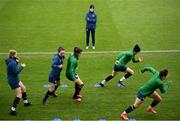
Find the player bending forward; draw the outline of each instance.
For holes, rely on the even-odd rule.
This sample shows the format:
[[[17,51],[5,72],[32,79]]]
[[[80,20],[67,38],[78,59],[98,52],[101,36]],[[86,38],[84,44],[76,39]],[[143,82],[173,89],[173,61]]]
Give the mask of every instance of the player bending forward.
[[[133,49],[133,50],[120,53],[118,55],[116,59],[116,61],[114,65],[114,69],[112,70],[112,74],[107,77],[103,81],[99,83],[102,86],[100,87],[104,87],[104,84],[109,81],[116,76],[119,71],[127,73],[119,80],[119,82],[120,86],[124,86],[122,82],[126,79],[127,79],[134,74],[134,72],[131,68],[127,67],[126,66],[127,63],[132,60],[134,62],[132,63],[142,62],[143,60],[143,58],[135,58],[135,54],[136,56],[141,50],[139,46],[139,45],[136,44]]]
[[[137,93],[136,99],[133,105],[129,106],[120,116],[122,119],[127,120],[128,120],[128,118],[127,114],[133,111],[143,103],[146,97],[149,97],[153,99],[152,103],[151,104],[147,109],[147,112],[157,113],[153,108],[161,101],[161,97],[155,90],[159,88],[159,91],[160,89],[161,93],[165,93],[171,85],[172,81],[168,81],[167,83],[163,83],[163,80],[165,80],[168,74],[168,70],[166,69],[164,69],[159,72],[154,69],[155,68],[150,67],[146,67],[142,69],[141,70],[142,74],[143,73],[147,71],[151,72],[153,74],[150,80],[143,85],[139,90]]]

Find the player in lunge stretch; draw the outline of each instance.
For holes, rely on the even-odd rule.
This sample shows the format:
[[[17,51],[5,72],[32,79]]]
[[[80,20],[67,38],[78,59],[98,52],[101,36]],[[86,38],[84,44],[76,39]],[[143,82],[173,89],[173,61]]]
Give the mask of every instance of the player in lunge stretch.
[[[147,111],[147,112],[156,113],[157,113],[153,108],[162,100],[160,95],[156,92],[156,89],[159,89],[161,93],[165,93],[169,88],[171,85],[172,81],[167,81],[169,82],[165,83],[162,81],[166,79],[168,74],[168,70],[167,69],[163,69],[159,72],[153,68],[151,67],[146,67],[142,69],[141,70],[142,74],[143,73],[147,71],[151,72],[152,74],[152,76],[150,80],[148,81],[138,90],[136,98],[134,104],[133,104],[126,109],[120,116],[122,119],[127,120],[128,120],[128,118],[127,114],[133,111],[143,103],[146,97],[149,97],[153,99],[152,103],[148,106]]]

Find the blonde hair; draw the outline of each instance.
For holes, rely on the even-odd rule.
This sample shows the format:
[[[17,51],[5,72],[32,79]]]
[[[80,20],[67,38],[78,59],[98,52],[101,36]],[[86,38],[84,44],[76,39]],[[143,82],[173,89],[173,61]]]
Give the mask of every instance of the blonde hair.
[[[11,50],[9,50],[9,57],[11,58],[15,57],[15,56],[17,53],[17,51],[13,49]]]

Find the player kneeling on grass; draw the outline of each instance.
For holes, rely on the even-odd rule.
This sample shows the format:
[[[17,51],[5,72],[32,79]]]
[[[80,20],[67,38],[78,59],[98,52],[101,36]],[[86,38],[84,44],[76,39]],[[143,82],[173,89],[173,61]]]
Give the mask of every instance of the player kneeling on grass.
[[[78,60],[82,52],[82,49],[81,49],[77,47],[75,47],[74,50],[74,54],[71,54],[68,59],[67,67],[66,72],[66,76],[69,80],[74,82],[75,84],[75,92],[73,98],[75,100],[79,102],[81,101],[82,95],[81,97],[80,92],[84,85],[83,83],[77,74],[76,71],[78,64]]]
[[[43,100],[43,104],[45,104],[47,99],[48,99],[48,97],[52,95],[52,96],[57,97],[57,94],[56,96],[55,92],[60,84],[60,74],[63,68],[63,64],[65,56],[65,49],[61,47],[59,47],[56,54],[54,56],[52,64],[52,68],[49,75],[50,88],[49,89],[45,95],[44,99]]]
[[[136,44],[133,49],[133,50],[120,53],[118,55],[116,59],[116,61],[114,65],[114,68],[111,75],[110,75],[105,79],[101,82],[99,83],[103,88],[104,86],[104,84],[116,76],[117,72],[122,71],[120,72],[124,72],[126,73],[119,81],[120,86],[124,86],[122,82],[126,79],[127,79],[134,74],[134,72],[131,68],[127,67],[126,66],[127,63],[132,60],[133,62],[134,63],[141,62],[144,60],[141,58],[136,59],[135,56],[136,55],[142,50],[140,49],[139,45]]]
[[[25,64],[21,64],[20,68],[19,66],[18,68],[18,64],[20,60],[18,56],[17,57],[17,53],[16,50],[10,50],[9,52],[9,56],[6,60],[5,63],[6,61],[7,69],[7,76],[8,84],[10,85],[11,89],[15,90],[16,96],[14,100],[12,105],[10,114],[13,115],[17,115],[16,108],[21,98],[22,97],[24,101],[24,106],[27,107],[25,106],[29,106],[32,104],[30,103],[29,103],[27,99],[26,88],[24,84],[19,80],[19,75],[20,73],[26,65]]]
[[[153,74],[152,78],[141,87],[140,88],[138,92],[137,91],[137,96],[135,101],[133,105],[129,106],[121,115],[121,118],[125,120],[128,120],[128,118],[127,114],[131,112],[141,105],[144,101],[144,100],[147,96],[153,99],[152,103],[151,104],[147,109],[147,112],[157,113],[153,108],[162,100],[161,97],[155,90],[159,88],[159,91],[160,89],[161,93],[165,93],[169,88],[172,82],[173,81],[168,81],[167,83],[163,83],[163,80],[165,80],[168,74],[168,70],[166,69],[164,69],[159,72],[154,69],[155,68],[150,67],[146,67],[140,70],[142,71],[140,72],[145,73],[143,72],[148,71],[152,73]]]

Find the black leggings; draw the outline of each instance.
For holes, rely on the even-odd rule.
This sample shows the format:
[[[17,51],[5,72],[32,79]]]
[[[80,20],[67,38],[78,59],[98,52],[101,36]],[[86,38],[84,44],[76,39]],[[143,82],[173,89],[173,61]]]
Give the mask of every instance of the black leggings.
[[[92,42],[92,46],[95,46],[95,29],[86,29],[86,46],[89,46],[89,39],[90,33],[91,31]]]

